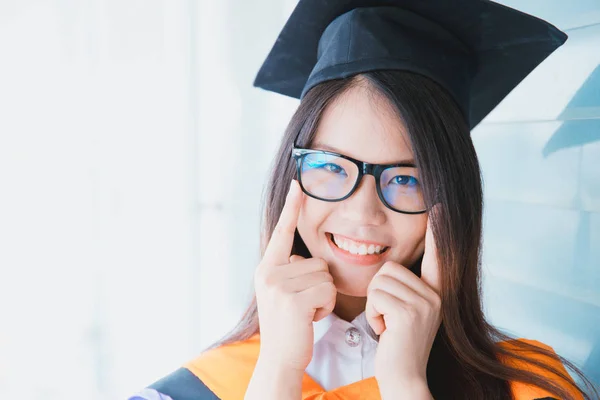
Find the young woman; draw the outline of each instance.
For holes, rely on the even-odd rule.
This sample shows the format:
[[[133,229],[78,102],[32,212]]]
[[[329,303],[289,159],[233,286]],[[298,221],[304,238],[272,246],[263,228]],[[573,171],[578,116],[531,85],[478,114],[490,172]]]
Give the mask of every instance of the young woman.
[[[480,170],[469,131],[537,65],[566,40],[565,34],[543,21],[488,1],[345,1],[301,0],[262,68],[255,85],[302,99],[277,152],[267,194],[262,259],[255,272],[256,296],[234,332],[192,361],[132,399],[248,399],[388,399],[598,399],[597,392],[574,365],[555,354],[551,348],[534,340],[509,338],[490,325],[483,315],[480,290],[480,259],[482,220],[482,190]],[[563,364],[578,372],[587,389],[574,384]]]

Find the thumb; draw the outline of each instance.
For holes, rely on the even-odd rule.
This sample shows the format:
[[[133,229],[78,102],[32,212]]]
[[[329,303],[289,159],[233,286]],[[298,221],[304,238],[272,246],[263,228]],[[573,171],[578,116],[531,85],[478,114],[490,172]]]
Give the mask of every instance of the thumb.
[[[313,321],[317,322],[324,318],[333,312],[336,302],[336,297],[334,296],[332,300],[323,307],[317,309],[314,316]]]
[[[367,303],[365,309],[365,315],[368,323],[374,331],[376,335],[381,335],[386,328],[384,316],[377,310],[373,304],[373,299],[368,296]]]
[[[289,262],[292,263],[300,261],[305,259],[305,258],[299,255],[293,255],[289,257]]]

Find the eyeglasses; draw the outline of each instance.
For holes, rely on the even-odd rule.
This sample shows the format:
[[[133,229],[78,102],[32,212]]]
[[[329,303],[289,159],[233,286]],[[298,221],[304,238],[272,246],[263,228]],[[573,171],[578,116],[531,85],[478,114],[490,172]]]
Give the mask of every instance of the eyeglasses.
[[[311,197],[324,201],[333,202],[341,201],[351,196],[356,190],[361,180],[364,175],[372,175],[375,179],[378,196],[385,206],[394,211],[407,214],[420,214],[427,211],[420,182],[416,175],[416,167],[411,164],[373,164],[360,161],[347,156],[327,151],[319,150],[298,148],[294,146],[292,150],[292,157],[296,160],[297,178],[304,193]]]

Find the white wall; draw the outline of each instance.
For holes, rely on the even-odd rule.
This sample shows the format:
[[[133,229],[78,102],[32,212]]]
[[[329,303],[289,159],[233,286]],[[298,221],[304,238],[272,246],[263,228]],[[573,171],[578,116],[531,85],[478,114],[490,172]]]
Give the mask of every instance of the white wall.
[[[493,323],[516,335],[538,339],[554,347],[557,352],[580,365],[589,376],[600,382],[600,2],[582,0],[568,3],[555,1],[502,2],[547,19],[566,31],[570,38],[501,103],[472,134],[484,173],[486,199],[484,245],[484,268],[486,272],[485,298],[488,315]]]

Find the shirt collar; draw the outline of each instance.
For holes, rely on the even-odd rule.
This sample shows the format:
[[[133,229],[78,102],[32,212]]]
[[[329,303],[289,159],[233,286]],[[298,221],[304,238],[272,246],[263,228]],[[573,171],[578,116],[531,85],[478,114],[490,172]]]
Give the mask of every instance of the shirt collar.
[[[332,312],[322,319],[317,322],[313,322],[314,334],[314,342],[312,343],[317,343],[330,329],[336,321],[340,320],[340,318]]]
[[[334,313],[333,312],[317,322],[313,322],[314,334],[314,343],[316,343],[324,337],[327,332],[331,329],[333,325],[337,323],[351,324],[362,329],[362,330],[366,331],[368,335],[376,341],[378,341],[379,337],[373,330],[369,324],[366,319],[366,314],[363,310],[351,323],[349,323],[343,320]]]

